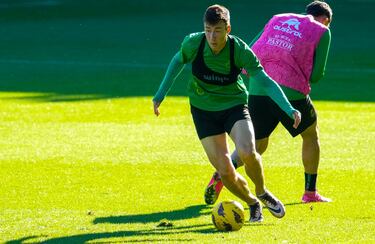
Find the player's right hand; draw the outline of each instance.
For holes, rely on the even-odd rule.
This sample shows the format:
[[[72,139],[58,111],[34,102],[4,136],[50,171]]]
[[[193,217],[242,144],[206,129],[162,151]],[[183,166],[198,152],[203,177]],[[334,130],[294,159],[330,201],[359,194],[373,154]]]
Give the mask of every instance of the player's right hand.
[[[297,109],[293,114],[294,122],[293,127],[296,129],[299,125],[301,121],[301,114]]]
[[[159,105],[160,107],[161,102],[153,101],[153,105],[154,113],[157,117],[158,116],[160,115]]]

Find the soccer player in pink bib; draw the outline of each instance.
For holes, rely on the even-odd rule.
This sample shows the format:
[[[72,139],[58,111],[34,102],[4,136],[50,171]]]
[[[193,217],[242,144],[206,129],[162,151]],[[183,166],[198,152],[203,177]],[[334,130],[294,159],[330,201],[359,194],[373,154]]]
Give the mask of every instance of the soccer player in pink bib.
[[[270,98],[266,96],[262,88],[253,84],[252,77],[250,77],[249,96],[249,109],[255,131],[256,149],[261,154],[265,152],[268,145],[269,137],[280,121],[293,137],[301,135],[303,141],[302,146],[302,160],[305,172],[305,191],[302,197],[302,202],[330,202],[331,200],[319,194],[316,188],[317,175],[320,156],[320,150],[316,112],[309,96],[311,88],[309,83],[315,83],[323,77],[330,46],[331,36],[329,28],[332,18],[332,10],[327,3],[320,1],[315,1],[307,5],[305,15],[291,13],[275,15],[268,22],[261,33],[249,45],[259,59],[267,74],[278,83],[292,105],[302,113],[302,120],[298,128],[293,128],[293,122]],[[217,199],[222,188],[221,177],[216,171],[205,191],[205,200],[207,204],[213,204]],[[243,165],[236,151],[232,155],[232,161],[235,167]]]

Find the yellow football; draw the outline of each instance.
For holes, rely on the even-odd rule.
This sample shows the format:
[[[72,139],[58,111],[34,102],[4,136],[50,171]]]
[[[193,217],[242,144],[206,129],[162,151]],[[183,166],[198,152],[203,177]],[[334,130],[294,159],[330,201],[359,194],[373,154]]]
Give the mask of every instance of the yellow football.
[[[242,227],[244,223],[244,209],[242,205],[238,202],[236,201],[223,201],[218,204],[213,208],[212,213],[212,221],[216,228],[221,231],[236,231],[242,228]]]

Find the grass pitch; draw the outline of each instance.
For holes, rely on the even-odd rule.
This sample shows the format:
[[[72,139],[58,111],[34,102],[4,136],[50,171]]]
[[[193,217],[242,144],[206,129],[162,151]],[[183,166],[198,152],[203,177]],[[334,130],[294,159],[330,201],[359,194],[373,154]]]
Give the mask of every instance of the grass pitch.
[[[121,242],[187,241],[204,242],[220,241],[237,242],[247,241],[254,242],[374,242],[373,232],[374,220],[374,194],[370,186],[375,175],[372,149],[375,145],[374,132],[375,105],[370,103],[348,103],[316,102],[320,117],[322,155],[318,185],[321,193],[333,199],[334,203],[318,204],[301,204],[300,200],[303,190],[303,171],[300,159],[300,139],[291,139],[282,128],[278,128],[272,138],[269,149],[264,156],[264,163],[267,185],[286,205],[287,215],[282,219],[276,219],[265,209],[265,223],[252,225],[248,223],[238,232],[224,233],[215,230],[210,217],[211,207],[204,205],[203,191],[213,171],[207,160],[196,136],[190,117],[187,98],[168,98],[162,106],[162,115],[158,119],[152,115],[151,98],[132,98],[77,102],[49,103],[32,102],[18,99],[22,94],[8,94],[2,94],[1,105],[2,113],[0,145],[1,149],[1,190],[0,217],[1,241],[12,243],[42,243]],[[225,189],[218,200],[237,199]],[[157,227],[164,218],[174,225],[170,227]],[[338,116],[347,119],[332,126]],[[250,215],[246,209],[246,219]]]

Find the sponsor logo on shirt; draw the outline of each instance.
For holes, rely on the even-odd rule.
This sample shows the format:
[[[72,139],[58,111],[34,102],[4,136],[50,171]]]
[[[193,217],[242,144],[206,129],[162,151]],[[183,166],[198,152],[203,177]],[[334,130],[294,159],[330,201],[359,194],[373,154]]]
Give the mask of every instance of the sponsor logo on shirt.
[[[294,46],[292,43],[287,40],[281,38],[277,36],[278,37],[269,37],[267,43],[267,44],[272,46],[276,46],[283,49],[290,51],[291,51]]]
[[[275,30],[281,31],[285,33],[286,33],[302,38],[302,33],[298,31],[299,29],[300,22],[296,18],[292,18],[285,21],[278,21],[282,24],[280,25],[276,25],[272,28]],[[293,26],[293,30],[292,28]]]
[[[217,81],[223,83],[225,83],[223,82],[230,80],[228,79],[230,78],[217,76],[213,74],[210,75],[203,75],[203,77],[205,80],[212,81]]]

